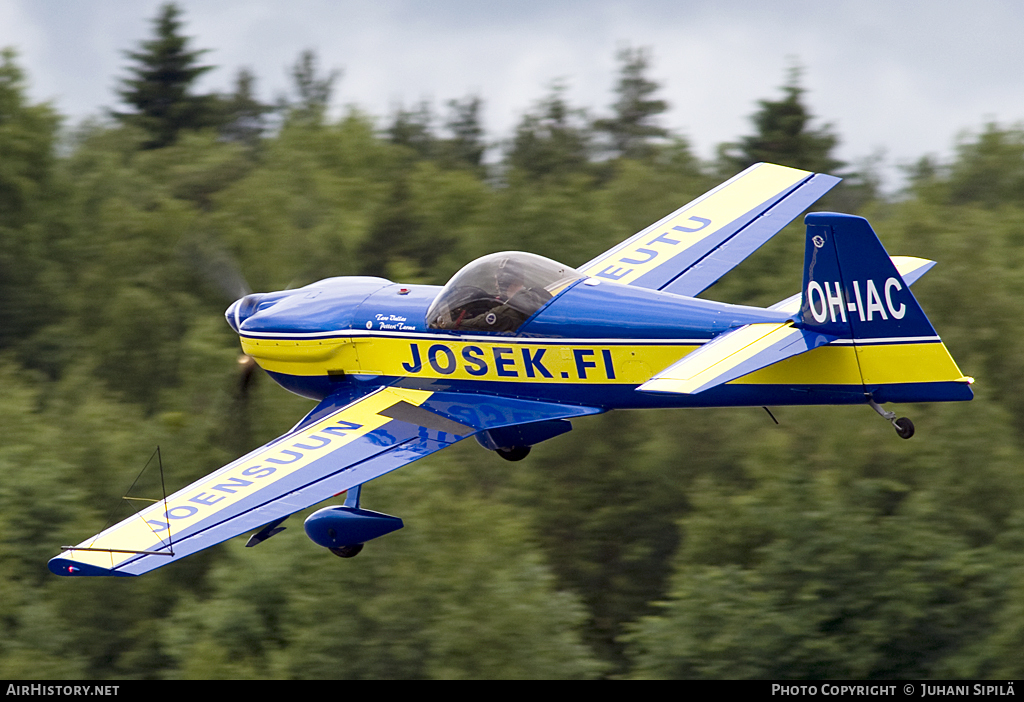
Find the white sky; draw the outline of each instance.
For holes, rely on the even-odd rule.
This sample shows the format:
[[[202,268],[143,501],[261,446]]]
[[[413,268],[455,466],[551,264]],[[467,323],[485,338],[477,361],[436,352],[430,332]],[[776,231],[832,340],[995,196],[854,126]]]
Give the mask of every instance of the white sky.
[[[335,91],[335,110],[352,103],[384,120],[401,101],[407,107],[429,98],[440,113],[446,100],[478,92],[485,100],[484,119],[491,141],[507,138],[521,115],[545,95],[555,79],[567,83],[569,101],[597,115],[608,112],[617,70],[615,51],[624,44],[652,49],[652,75],[672,109],[662,124],[690,139],[700,156],[710,158],[717,144],[749,134],[757,100],[776,97],[793,60],[805,67],[806,100],[820,123],[831,122],[842,139],[838,157],[854,162],[882,149],[888,171],[929,153],[948,156],[959,132],[980,129],[988,120],[1010,125],[1024,119],[1024,4],[1010,0],[928,1],[724,0],[511,0],[355,1],[345,0],[181,0],[185,34],[193,38],[192,48],[208,48],[205,60],[219,68],[205,75],[200,89],[229,91],[238,68],[247,66],[257,74],[260,97],[269,101],[290,87],[287,71],[304,48],[316,49],[324,69],[339,68],[345,72]],[[15,46],[27,71],[34,100],[50,100],[74,121],[116,105],[115,89],[128,63],[123,54],[150,36],[160,2],[149,0],[0,0],[0,46]]]

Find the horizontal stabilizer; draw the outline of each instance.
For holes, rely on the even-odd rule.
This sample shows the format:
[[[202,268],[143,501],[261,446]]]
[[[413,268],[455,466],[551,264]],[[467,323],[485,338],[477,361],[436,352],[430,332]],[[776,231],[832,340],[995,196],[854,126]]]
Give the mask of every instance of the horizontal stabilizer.
[[[731,381],[775,363],[829,343],[838,337],[797,328],[790,322],[749,324],[723,334],[659,373],[638,388],[639,391],[684,394],[695,394]]]
[[[937,264],[935,261],[916,257],[906,256],[890,256],[891,260],[906,284],[910,286]]]

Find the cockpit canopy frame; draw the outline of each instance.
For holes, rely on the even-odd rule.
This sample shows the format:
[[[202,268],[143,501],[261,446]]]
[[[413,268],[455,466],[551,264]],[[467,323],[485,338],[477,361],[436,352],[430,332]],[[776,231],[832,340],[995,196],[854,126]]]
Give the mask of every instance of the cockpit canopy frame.
[[[541,256],[522,252],[499,252],[479,258],[465,266],[452,277],[428,309],[427,320],[428,328],[472,332],[514,332],[528,319],[556,295],[577,280],[585,277],[573,268]]]

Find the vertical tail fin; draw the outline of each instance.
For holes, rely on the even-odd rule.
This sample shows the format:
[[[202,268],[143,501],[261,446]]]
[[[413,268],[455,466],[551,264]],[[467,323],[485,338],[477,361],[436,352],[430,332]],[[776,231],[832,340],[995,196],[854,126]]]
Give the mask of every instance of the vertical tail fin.
[[[903,339],[938,340],[935,330],[866,219],[850,215],[829,213],[814,213],[806,216],[807,235],[803,287],[804,296],[800,314],[802,323],[807,327],[844,338],[859,340]]]
[[[853,346],[866,393],[878,402],[901,401],[963,400],[971,398],[970,379],[963,376],[867,220],[855,216],[831,213],[814,213],[806,216],[807,233],[802,302],[797,323],[802,328],[838,337],[834,344]]]

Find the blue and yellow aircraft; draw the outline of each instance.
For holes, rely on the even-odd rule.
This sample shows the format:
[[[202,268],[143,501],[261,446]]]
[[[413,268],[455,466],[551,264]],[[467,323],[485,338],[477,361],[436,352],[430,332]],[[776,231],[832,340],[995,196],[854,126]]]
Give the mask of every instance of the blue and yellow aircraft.
[[[517,252],[493,253],[464,266],[444,287],[396,284],[377,277],[335,277],[294,290],[245,296],[227,308],[227,322],[240,336],[242,348],[283,387],[320,403],[288,433],[50,560],[49,569],[59,575],[136,576],[251,530],[250,547],[276,534],[287,516],[345,492],[344,504],[321,509],[305,520],[308,537],[342,557],[355,555],[365,542],[402,527],[401,519],[360,508],[362,484],[471,436],[509,461],[524,458],[533,445],[571,430],[571,419],[618,409],[853,404],[868,404],[909,439],[914,424],[880,407],[883,403],[971,400],[971,378],[963,376],[909,289],[934,262],[888,255],[866,219],[843,214],[817,213],[806,215],[806,249],[802,291],[764,310],[695,298],[839,182],[837,177],[759,163],[577,269],[535,255]]]

